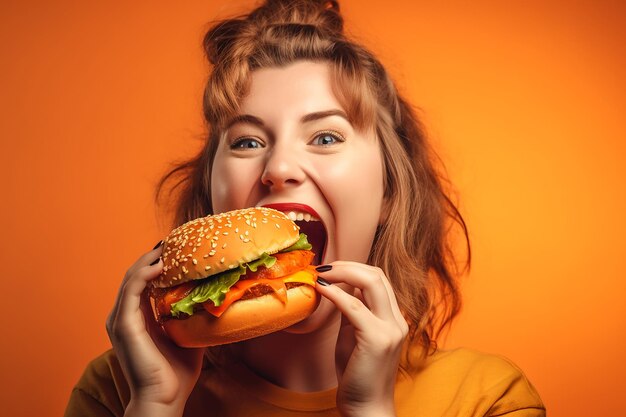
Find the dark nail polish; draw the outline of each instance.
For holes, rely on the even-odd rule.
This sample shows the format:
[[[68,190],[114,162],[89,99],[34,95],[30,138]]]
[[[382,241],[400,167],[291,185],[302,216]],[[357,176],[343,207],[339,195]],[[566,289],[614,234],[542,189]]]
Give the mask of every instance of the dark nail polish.
[[[315,268],[317,272],[327,272],[331,270],[332,269],[332,265],[320,265]]]
[[[156,259],[151,263],[150,262],[150,266],[156,265],[159,262],[161,258],[160,257]]]
[[[159,241],[154,247],[153,250],[158,248],[159,247],[163,244],[163,240]]]
[[[317,279],[317,283],[323,286],[327,286],[331,285],[330,283],[322,278],[318,277]]]

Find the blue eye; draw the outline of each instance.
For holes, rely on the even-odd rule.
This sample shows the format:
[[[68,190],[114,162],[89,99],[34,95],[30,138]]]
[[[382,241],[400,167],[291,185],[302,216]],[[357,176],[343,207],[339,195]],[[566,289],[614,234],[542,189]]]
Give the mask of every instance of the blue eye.
[[[231,149],[257,149],[263,147],[261,143],[256,139],[252,138],[248,138],[244,137],[245,138],[240,138],[234,141],[231,145]]]
[[[314,145],[323,146],[329,146],[346,141],[339,134],[332,132],[321,132],[315,137],[311,143]]]

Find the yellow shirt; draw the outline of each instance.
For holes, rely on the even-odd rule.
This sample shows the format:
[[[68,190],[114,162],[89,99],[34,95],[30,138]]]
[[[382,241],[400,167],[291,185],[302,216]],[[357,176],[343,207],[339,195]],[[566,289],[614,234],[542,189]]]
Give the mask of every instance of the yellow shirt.
[[[493,416],[526,417],[545,416],[545,408],[537,392],[517,367],[506,359],[465,349],[457,349],[449,351],[439,351],[427,357],[420,366],[399,373],[396,388],[396,409],[399,417],[420,416]],[[207,363],[203,368],[198,382],[187,403],[184,416],[188,417],[203,416],[265,416],[290,417],[302,415],[320,417],[339,416],[335,407],[336,389],[311,393],[293,392],[274,385],[256,375],[240,363],[225,367],[215,367]],[[71,394],[65,417],[86,416],[99,417],[110,416],[122,416],[129,399],[129,390],[114,352],[108,351],[90,363]]]

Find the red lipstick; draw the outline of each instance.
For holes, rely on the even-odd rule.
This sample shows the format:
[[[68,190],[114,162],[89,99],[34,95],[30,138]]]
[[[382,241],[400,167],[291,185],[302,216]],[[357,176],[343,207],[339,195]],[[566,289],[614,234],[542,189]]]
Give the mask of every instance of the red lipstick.
[[[273,203],[271,204],[264,204],[263,207],[271,208],[282,212],[297,211],[301,212],[308,213],[312,216],[318,219],[321,219],[320,215],[311,207],[305,204],[297,203]]]

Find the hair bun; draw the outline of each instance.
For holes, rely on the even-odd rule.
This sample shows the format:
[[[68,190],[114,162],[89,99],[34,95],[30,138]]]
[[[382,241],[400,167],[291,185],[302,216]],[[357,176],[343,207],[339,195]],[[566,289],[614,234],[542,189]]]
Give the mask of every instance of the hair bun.
[[[207,58],[214,65],[220,61],[220,57],[227,56],[234,43],[240,45],[246,42],[240,42],[247,38],[251,40],[256,39],[269,29],[284,26],[293,28],[297,26],[314,27],[317,32],[329,34],[334,37],[343,37],[343,19],[340,14],[338,0],[267,0],[265,3],[248,15],[233,19],[227,19],[217,24],[206,35],[204,39],[204,47]]]
[[[267,0],[266,3],[249,16],[253,19],[259,18],[263,25],[298,24],[315,26],[318,30],[337,35],[343,35],[343,19],[340,14],[339,4],[337,0]]]

